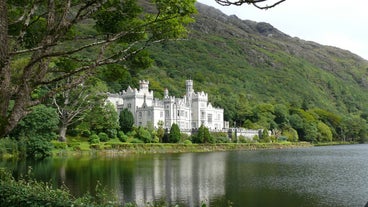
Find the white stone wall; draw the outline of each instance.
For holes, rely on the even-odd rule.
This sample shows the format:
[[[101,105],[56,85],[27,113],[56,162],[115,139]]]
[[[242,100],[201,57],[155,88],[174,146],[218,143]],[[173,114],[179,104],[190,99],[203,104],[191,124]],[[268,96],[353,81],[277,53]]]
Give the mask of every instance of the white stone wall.
[[[170,128],[172,124],[177,123],[180,129],[187,129],[198,128],[203,124],[211,130],[216,130],[224,128],[223,109],[215,108],[208,102],[208,94],[204,92],[194,92],[193,87],[193,80],[186,80],[186,95],[182,98],[177,98],[169,95],[168,89],[165,89],[165,96],[163,100],[154,99],[153,92],[149,90],[149,81],[140,81],[140,89],[133,89],[129,87],[120,94],[109,94],[108,101],[114,104],[117,109],[120,106],[127,108],[132,112],[137,126],[146,126],[150,122],[154,127],[158,127],[158,122],[163,120],[165,128]]]

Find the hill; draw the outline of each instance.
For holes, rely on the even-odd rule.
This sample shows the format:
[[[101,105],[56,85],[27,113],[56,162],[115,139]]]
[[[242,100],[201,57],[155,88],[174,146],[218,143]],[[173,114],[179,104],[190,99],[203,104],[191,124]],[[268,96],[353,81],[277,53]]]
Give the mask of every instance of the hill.
[[[162,95],[164,88],[168,88],[172,94],[179,96],[185,92],[185,79],[194,79],[194,89],[208,91],[211,102],[225,109],[225,116],[227,120],[235,120],[240,108],[262,103],[283,104],[296,107],[313,108],[318,107],[342,115],[349,113],[359,113],[364,110],[368,99],[368,61],[348,51],[334,47],[326,46],[287,35],[267,23],[242,20],[234,16],[228,16],[211,7],[197,3],[198,14],[195,16],[196,22],[191,25],[188,39],[168,42],[150,48],[150,52],[154,62],[154,66],[139,73],[139,78],[150,79],[151,87],[158,96]]]

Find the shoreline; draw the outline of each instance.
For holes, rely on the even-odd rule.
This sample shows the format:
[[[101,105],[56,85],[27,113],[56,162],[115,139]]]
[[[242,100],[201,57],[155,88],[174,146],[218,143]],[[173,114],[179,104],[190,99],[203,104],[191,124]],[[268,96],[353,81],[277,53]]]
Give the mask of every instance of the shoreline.
[[[294,143],[288,142],[284,142],[280,143],[239,143],[195,144],[176,144],[164,143],[166,144],[158,143],[133,144],[129,143],[106,143],[102,145],[95,146],[88,150],[59,149],[54,151],[52,157],[69,156],[94,155],[101,156],[127,155],[132,154],[146,154],[169,153],[201,152],[216,152],[229,151],[252,150],[282,149],[298,148],[309,147],[313,147],[314,145],[308,142],[298,142]]]

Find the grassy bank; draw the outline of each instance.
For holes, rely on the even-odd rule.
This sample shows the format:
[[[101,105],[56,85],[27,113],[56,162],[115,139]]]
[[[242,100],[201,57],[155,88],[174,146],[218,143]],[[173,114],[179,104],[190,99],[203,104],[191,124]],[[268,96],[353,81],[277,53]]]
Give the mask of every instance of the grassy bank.
[[[293,143],[289,142],[271,143],[234,143],[200,144],[185,144],[155,143],[148,143],[144,144],[136,143],[124,143],[111,141],[111,142],[102,143],[89,145],[90,144],[82,142],[71,144],[62,144],[61,143],[62,147],[58,146],[59,144],[55,144],[56,149],[52,152],[54,156],[72,155],[85,154],[101,154],[99,155],[120,154],[155,153],[170,153],[193,152],[203,152],[220,151],[243,150],[271,149],[281,149],[288,148],[305,147],[309,147],[314,146],[307,142],[301,142]]]

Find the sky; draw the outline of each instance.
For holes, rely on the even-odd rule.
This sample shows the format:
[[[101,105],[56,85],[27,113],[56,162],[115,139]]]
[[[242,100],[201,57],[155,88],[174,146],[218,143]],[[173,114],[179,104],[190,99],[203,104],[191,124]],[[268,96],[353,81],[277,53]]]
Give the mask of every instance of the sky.
[[[333,46],[350,51],[368,60],[368,0],[355,0],[351,1],[343,0],[288,0],[271,9],[265,10],[258,9],[253,6],[245,4],[241,6],[223,6],[219,5],[213,0],[196,0],[199,2],[219,9],[224,13],[228,15],[234,14],[239,18],[245,20],[252,20],[258,22],[265,22],[269,23],[284,33],[293,37],[297,37],[304,40],[316,42],[325,45]]]

